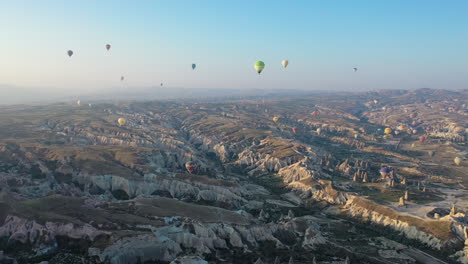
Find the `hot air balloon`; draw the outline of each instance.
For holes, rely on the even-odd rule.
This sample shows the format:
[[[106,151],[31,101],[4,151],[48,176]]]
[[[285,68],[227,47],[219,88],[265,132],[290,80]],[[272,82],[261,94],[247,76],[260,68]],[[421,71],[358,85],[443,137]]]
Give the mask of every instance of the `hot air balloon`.
[[[379,101],[377,100],[373,100],[374,104],[378,104]]]
[[[313,111],[312,114],[314,116],[318,116],[319,112],[318,114],[318,111]]]
[[[415,113],[411,113],[409,117],[412,119],[413,119],[417,116],[416,115]]]
[[[92,104],[90,103],[87,105],[90,107],[92,107]]]
[[[387,167],[383,167],[380,169],[380,173],[382,177],[383,178],[387,178],[388,174],[392,171]]]
[[[161,88],[163,85],[163,83],[160,83]]]
[[[106,46],[105,46],[107,50],[110,50],[111,46],[110,44],[106,44]]]
[[[68,53],[69,58],[70,57],[73,55],[73,51],[72,50],[68,50],[67,55]]]
[[[192,65],[192,69],[193,71],[196,67],[196,64],[193,63]]]
[[[263,70],[265,66],[264,62],[262,61],[257,61],[256,63],[255,61],[254,67],[258,74],[260,74]]]
[[[401,131],[399,130],[395,130],[394,134],[395,132],[395,135],[399,135]]]
[[[405,130],[405,126],[401,124],[396,128],[401,131]]]
[[[120,118],[117,120],[119,125],[122,126],[126,124],[127,120],[124,118]]]
[[[77,100],[76,104],[79,106],[80,106],[81,102],[80,100]]]
[[[411,147],[414,148],[416,146],[413,142],[413,144],[411,144]]]
[[[274,118],[273,116],[273,120],[276,124],[278,122],[279,118],[280,117],[275,116]]]
[[[384,134],[383,139],[385,139],[385,140],[389,138],[389,135],[385,135]]]
[[[461,163],[461,158],[457,157],[454,158],[454,162],[458,167]]]
[[[392,129],[387,127],[386,129],[385,127],[384,133],[388,135],[392,133]]]
[[[425,142],[426,138],[425,136],[420,136],[419,139],[420,142],[423,143]]]
[[[428,151],[428,153],[429,157],[433,157],[435,154],[435,152],[433,151]]]
[[[288,60],[283,60],[281,63],[284,68],[286,68],[287,67],[289,63]]]
[[[358,138],[358,134],[356,134],[358,133],[354,134],[354,138],[357,139]]]
[[[292,128],[293,133],[297,133],[297,130],[299,130],[295,127]]]
[[[124,76],[121,76],[120,80],[123,81],[124,80]]]
[[[353,68],[353,71],[356,72],[358,71],[358,68],[354,67],[356,68]]]
[[[188,172],[191,174],[196,170],[197,166],[195,162],[191,161],[190,161],[186,163],[185,166]]]
[[[316,131],[319,136],[321,133],[321,128],[317,128],[317,130]]]
[[[415,130],[414,128],[412,131],[413,134],[416,134],[417,132],[416,128]]]

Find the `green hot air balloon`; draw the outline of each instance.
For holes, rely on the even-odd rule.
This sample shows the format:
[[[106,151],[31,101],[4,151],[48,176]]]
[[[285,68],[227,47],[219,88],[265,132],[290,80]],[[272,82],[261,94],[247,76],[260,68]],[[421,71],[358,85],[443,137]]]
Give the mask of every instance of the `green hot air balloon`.
[[[254,65],[254,67],[258,74],[260,74],[263,70],[265,66],[264,62],[262,61],[257,61]]]

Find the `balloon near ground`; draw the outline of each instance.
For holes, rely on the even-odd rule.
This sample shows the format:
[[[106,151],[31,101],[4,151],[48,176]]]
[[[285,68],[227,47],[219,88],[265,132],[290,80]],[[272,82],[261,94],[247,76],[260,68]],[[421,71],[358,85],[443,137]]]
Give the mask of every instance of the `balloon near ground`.
[[[390,128],[385,128],[384,133],[388,135],[392,133],[392,129]]]
[[[194,161],[190,161],[186,163],[185,166],[188,172],[191,174],[196,170],[197,166],[195,162]]]
[[[420,136],[419,139],[420,142],[423,143],[425,142],[426,138],[425,136]]]
[[[256,63],[255,61],[254,67],[257,73],[260,74],[263,70],[265,67],[265,63],[262,61],[257,61]]]
[[[117,120],[119,125],[122,126],[126,124],[127,122],[128,121],[124,118],[120,118]]]

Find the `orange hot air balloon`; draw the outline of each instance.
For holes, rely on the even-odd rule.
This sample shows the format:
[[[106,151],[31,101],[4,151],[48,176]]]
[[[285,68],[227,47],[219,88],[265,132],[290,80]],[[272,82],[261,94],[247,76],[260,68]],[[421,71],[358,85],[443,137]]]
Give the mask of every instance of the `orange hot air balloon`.
[[[293,128],[292,129],[293,133],[297,133],[297,128],[295,127]]]
[[[426,138],[425,136],[420,136],[419,139],[420,142],[423,143],[425,142]]]
[[[280,117],[275,116],[274,118],[273,116],[273,120],[276,124],[278,122],[279,118]]]

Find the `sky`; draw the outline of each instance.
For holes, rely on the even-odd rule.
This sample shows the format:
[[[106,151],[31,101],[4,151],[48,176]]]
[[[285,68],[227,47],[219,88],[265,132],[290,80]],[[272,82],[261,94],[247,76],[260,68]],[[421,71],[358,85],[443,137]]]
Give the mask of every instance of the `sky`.
[[[37,92],[85,92],[157,86],[162,82],[168,87],[224,89],[292,89],[319,90],[415,89],[424,87],[446,89],[468,89],[468,1],[462,0],[445,1],[425,0],[357,0],[349,1],[327,0],[318,1],[250,0],[138,0],[134,1],[102,0],[59,1],[53,0],[0,0],[0,95],[8,94],[15,87],[33,89]],[[266,63],[265,71],[259,77],[252,66],[257,59]],[[280,64],[283,59],[289,60],[289,66],[284,70]],[[75,54],[70,58],[66,54],[70,48]],[[196,71],[191,70],[191,63],[197,63]],[[108,52],[104,46],[109,43],[113,46]],[[354,73],[352,67],[358,67],[358,72]],[[125,81],[119,81],[123,74]]]

